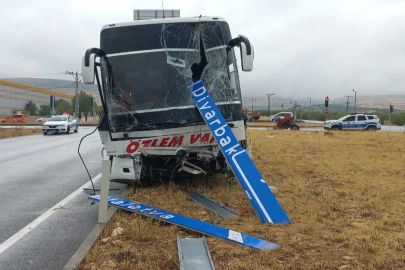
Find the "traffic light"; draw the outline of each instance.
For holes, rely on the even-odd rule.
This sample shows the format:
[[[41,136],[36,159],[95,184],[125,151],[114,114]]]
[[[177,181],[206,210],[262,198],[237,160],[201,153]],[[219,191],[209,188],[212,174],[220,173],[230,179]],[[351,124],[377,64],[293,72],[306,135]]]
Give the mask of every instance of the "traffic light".
[[[53,108],[54,106],[55,98],[54,100],[54,95],[50,95],[50,107]]]
[[[328,95],[325,99],[325,107],[328,107],[329,100]]]
[[[300,108],[299,113],[300,114],[302,114],[302,110]]]
[[[327,109],[325,109],[325,114],[328,114],[329,112],[329,110]]]
[[[390,113],[392,113],[394,109],[393,105],[390,105]]]
[[[94,103],[93,97],[90,97],[90,101],[89,99],[90,102],[90,106],[93,107],[93,103]]]

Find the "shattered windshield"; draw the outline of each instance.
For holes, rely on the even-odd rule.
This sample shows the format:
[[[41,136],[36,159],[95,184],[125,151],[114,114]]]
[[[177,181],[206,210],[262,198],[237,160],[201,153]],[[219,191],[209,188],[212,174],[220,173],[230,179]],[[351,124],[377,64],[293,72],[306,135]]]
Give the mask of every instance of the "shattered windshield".
[[[200,54],[200,44],[202,44],[208,63],[202,75],[202,80],[227,120],[241,120],[241,99],[238,81],[236,62],[233,49],[227,52],[227,45],[231,37],[227,22],[204,22],[202,23],[183,23],[140,25],[103,30],[101,37],[102,49],[108,54],[101,59],[102,79],[105,93],[110,125],[113,132],[161,129],[205,123],[204,122],[194,104],[187,88],[192,84],[192,77],[191,66],[201,61]]]

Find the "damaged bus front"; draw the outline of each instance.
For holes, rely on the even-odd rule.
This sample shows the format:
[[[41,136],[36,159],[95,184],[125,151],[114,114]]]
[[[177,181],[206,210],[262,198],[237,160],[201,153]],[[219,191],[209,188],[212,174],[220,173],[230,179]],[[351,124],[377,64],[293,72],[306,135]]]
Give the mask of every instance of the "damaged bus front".
[[[242,36],[232,39],[228,24],[224,19],[212,17],[196,17],[191,18],[159,19],[107,25],[102,28],[100,49],[89,49],[83,59],[82,74],[85,83],[93,83],[97,79],[104,115],[99,125],[99,133],[107,153],[112,160],[111,180],[122,181],[139,181],[143,183],[150,181],[159,181],[190,176],[190,174],[204,174],[211,175],[216,172],[227,172],[227,167],[224,157],[194,103],[188,89],[193,82],[193,69],[197,69],[203,63],[201,78],[233,132],[242,145],[246,145],[246,136],[242,108],[241,95],[234,46],[240,46],[242,69],[248,71],[252,70],[253,62],[253,49],[246,38]],[[100,67],[101,79],[96,67]]]

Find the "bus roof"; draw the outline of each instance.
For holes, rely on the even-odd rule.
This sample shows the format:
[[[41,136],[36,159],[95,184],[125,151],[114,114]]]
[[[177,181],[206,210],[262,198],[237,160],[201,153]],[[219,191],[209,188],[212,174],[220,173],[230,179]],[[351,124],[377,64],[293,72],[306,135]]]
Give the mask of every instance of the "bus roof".
[[[104,25],[101,30],[119,27],[131,26],[138,25],[159,24],[168,23],[189,23],[204,22],[219,21],[226,22],[225,18],[220,17],[202,16],[198,16],[194,17],[184,17],[174,18],[160,19],[140,20],[128,22]]]

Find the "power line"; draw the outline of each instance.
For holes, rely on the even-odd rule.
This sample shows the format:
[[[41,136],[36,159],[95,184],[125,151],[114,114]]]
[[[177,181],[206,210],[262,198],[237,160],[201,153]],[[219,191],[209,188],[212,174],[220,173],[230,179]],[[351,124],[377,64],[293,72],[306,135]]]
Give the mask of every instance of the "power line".
[[[401,91],[401,92],[388,93],[378,94],[371,94],[366,96],[379,96],[394,95],[401,94],[405,94],[405,91]]]
[[[52,89],[65,88],[70,86],[74,86],[74,83],[70,83],[72,84],[62,86],[50,87],[39,87],[41,88],[48,89]]]
[[[54,74],[62,74],[62,72],[51,71],[47,70],[39,69],[38,67],[34,67],[23,64],[22,64],[15,62],[7,60],[1,59],[0,60],[0,61],[7,62],[22,66],[22,67],[7,66],[5,67],[20,68],[34,70],[38,72]],[[5,66],[4,64],[1,65]]]
[[[98,92],[98,90],[97,89],[93,89],[93,90],[87,88],[82,85],[79,86],[84,90],[91,92]]]

